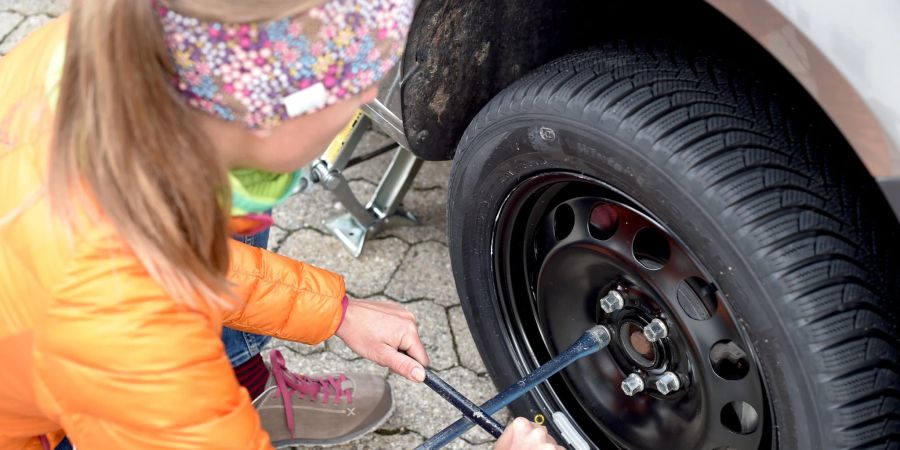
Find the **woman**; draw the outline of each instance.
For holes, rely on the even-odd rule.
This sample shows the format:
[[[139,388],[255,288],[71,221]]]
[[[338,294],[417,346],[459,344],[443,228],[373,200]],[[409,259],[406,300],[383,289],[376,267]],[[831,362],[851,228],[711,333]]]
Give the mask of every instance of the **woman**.
[[[0,177],[5,186],[0,198],[0,354],[7,363],[0,375],[0,449],[52,447],[65,435],[79,448],[266,448],[304,443],[338,443],[386,418],[385,400],[390,394],[382,379],[304,378],[286,372],[275,353],[272,376],[255,402],[239,384],[220,339],[223,327],[313,344],[337,334],[352,350],[414,381],[421,381],[428,361],[412,315],[393,303],[347,299],[338,275],[227,239],[228,235],[254,232],[267,223],[263,213],[293,192],[298,169],[315,157],[361,105],[375,98],[377,81],[398,60],[412,13],[411,0],[269,0],[261,2],[218,0],[170,1],[94,0],[73,2],[71,15],[42,29],[0,62]],[[347,430],[315,415],[299,416],[305,401],[372,413]],[[514,446],[517,438],[541,441],[539,429],[518,422],[502,443]]]

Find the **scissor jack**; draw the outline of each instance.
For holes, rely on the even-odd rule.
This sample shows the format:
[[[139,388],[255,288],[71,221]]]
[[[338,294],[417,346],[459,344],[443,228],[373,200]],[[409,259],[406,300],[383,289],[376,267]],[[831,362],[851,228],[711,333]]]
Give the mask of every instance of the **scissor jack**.
[[[345,128],[331,144],[322,157],[314,161],[311,165],[306,186],[318,183],[331,192],[347,212],[331,219],[326,226],[356,258],[360,255],[367,238],[391,227],[417,225],[419,220],[414,215],[400,207],[401,201],[409,189],[423,162],[409,150],[400,119],[378,100],[362,107],[362,111]],[[393,159],[380,181],[373,196],[365,206],[356,198],[342,172],[349,167],[361,163],[392,150],[394,151]],[[393,142],[362,155],[352,156],[364,134],[373,129],[373,125],[388,136]]]

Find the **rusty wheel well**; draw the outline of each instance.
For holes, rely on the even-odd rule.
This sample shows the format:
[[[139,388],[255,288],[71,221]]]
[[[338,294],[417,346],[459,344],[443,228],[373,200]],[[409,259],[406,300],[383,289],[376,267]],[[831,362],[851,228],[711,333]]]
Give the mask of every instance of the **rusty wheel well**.
[[[752,58],[757,66],[762,65],[764,73],[782,77],[785,83],[796,83],[771,56],[737,26],[705,2],[696,0],[674,2],[621,0],[604,2],[584,0],[500,0],[493,2],[478,0],[422,0],[415,18],[403,62],[403,80],[401,98],[405,131],[413,151],[425,160],[445,160],[453,158],[456,145],[469,122],[486,103],[501,90],[535,68],[563,55],[592,48],[612,39],[630,38],[675,40],[690,45],[714,46],[745,58]]]

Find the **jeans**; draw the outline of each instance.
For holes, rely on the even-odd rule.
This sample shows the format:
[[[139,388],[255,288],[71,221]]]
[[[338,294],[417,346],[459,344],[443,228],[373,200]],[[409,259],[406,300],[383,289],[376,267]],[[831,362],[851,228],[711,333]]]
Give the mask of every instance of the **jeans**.
[[[228,356],[232,366],[238,366],[246,362],[251,358],[260,352],[263,347],[271,340],[271,337],[243,332],[224,327],[222,335],[222,339]],[[257,234],[244,237],[234,237],[239,241],[260,248],[266,249],[269,237],[269,228]]]
[[[228,328],[223,328],[222,338],[226,352],[232,365],[236,367],[244,363],[257,354],[261,352],[261,350],[269,341],[272,337],[242,332]],[[269,230],[267,229],[257,234],[244,237],[235,237],[236,240],[253,246],[265,249],[267,247],[269,235]],[[74,450],[68,439],[65,439],[56,446],[55,450]]]

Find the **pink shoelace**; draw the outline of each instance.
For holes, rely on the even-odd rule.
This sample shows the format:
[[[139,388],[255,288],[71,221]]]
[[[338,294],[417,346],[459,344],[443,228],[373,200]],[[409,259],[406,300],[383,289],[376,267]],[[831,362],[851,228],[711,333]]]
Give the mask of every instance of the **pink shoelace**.
[[[298,393],[301,399],[307,396],[314,398],[321,394],[320,402],[326,405],[333,393],[333,404],[339,404],[342,397],[346,397],[347,403],[352,404],[352,389],[341,389],[341,385],[347,378],[343,373],[336,377],[310,377],[291,373],[287,370],[284,357],[278,350],[272,350],[270,356],[271,370],[275,378],[277,389],[281,395],[285,412],[286,422],[293,438],[295,424],[292,405],[292,397],[294,393]]]

